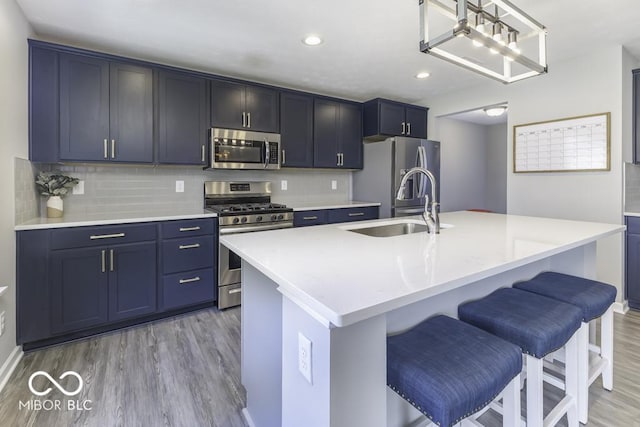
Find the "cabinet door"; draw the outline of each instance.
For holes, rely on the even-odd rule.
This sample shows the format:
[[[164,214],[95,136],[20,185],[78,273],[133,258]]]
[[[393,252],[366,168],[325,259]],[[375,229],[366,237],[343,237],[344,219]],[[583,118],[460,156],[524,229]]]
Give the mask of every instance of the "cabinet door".
[[[351,104],[340,104],[340,110],[339,129],[338,134],[340,147],[339,150],[342,154],[342,163],[341,167],[354,169],[363,168],[362,123],[362,110],[359,106]]]
[[[404,135],[402,123],[405,122],[405,110],[404,106],[397,104],[381,101],[380,100],[379,109],[379,134],[395,136],[398,135]]]
[[[59,125],[60,121],[59,112],[59,70],[58,53],[52,50],[30,47],[30,56],[29,67],[30,72],[29,79],[30,88],[29,93],[29,159],[35,162],[56,163],[59,159]]]
[[[626,297],[629,301],[629,305],[634,308],[640,309],[640,234],[627,234],[627,245],[626,266],[627,270],[626,279]]]
[[[314,100],[314,167],[333,168],[338,167],[338,139],[339,105],[337,102],[319,99]]]
[[[272,89],[255,86],[245,86],[245,112],[247,113],[246,128],[254,131],[278,133],[279,129],[279,101],[278,92]]]
[[[51,311],[52,333],[58,333],[74,331],[106,323],[108,319],[108,277],[106,265],[106,251],[98,248],[78,248],[80,249],[61,250],[53,251],[51,258]]]
[[[110,70],[110,137],[109,156],[111,161],[149,163],[153,162],[153,74],[150,68],[140,67],[127,64],[111,63]]]
[[[208,124],[207,125],[206,84],[205,79],[184,74],[161,71],[159,75],[158,110],[158,161],[162,163],[196,165],[202,165],[206,163],[206,151]]]
[[[107,160],[104,141],[109,139],[109,65],[107,61],[76,55],[60,54],[60,96],[59,100],[60,126],[60,160],[96,161]]]
[[[245,86],[240,84],[221,81],[212,81],[211,88],[211,122],[213,127],[235,129],[244,129],[243,114],[245,111]]]
[[[406,113],[405,117],[407,125],[407,136],[418,138],[427,138],[427,110],[422,108],[406,107]]]
[[[280,101],[280,124],[282,159],[282,167],[313,167],[313,98],[307,95],[288,93],[282,93]]]
[[[633,147],[634,157],[634,163],[640,164],[640,70],[634,70],[633,77],[633,91],[632,95],[633,97],[633,139],[634,143]]]
[[[156,253],[156,242],[151,242],[140,243],[112,246],[108,248],[109,292],[109,321],[115,321],[152,313],[156,311],[156,276],[157,272]]]

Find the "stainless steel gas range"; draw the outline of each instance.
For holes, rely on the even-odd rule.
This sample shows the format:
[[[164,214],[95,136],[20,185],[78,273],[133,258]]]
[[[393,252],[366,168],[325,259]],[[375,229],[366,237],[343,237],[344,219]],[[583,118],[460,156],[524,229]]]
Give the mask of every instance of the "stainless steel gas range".
[[[205,200],[205,208],[218,214],[220,235],[289,228],[293,227],[293,210],[281,204],[271,203],[271,182],[223,181],[207,181],[204,186]],[[218,254],[218,307],[221,309],[239,305],[241,301],[241,259],[234,253],[220,244]]]

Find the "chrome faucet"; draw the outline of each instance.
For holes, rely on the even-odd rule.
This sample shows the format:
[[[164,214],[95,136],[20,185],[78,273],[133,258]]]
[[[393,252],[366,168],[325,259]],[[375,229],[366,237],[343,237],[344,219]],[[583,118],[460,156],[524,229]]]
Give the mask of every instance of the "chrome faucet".
[[[396,197],[399,200],[403,200],[404,196],[406,183],[411,176],[415,174],[423,174],[430,180],[431,186],[432,201],[429,207],[429,199],[428,195],[425,195],[425,209],[422,215],[427,227],[428,233],[431,234],[440,234],[439,207],[436,186],[436,179],[432,172],[422,167],[414,167],[406,172],[406,173],[402,178]]]

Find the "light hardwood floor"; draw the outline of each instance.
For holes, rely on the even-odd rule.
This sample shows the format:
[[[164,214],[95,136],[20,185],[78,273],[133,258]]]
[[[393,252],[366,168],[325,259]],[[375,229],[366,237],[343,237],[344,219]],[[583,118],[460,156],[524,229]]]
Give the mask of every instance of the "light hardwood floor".
[[[42,426],[51,427],[74,426],[177,426],[197,427],[202,426],[245,427],[241,412],[245,397],[240,381],[240,309],[221,311],[210,309],[105,335],[30,353],[25,356],[0,395],[0,427]],[[615,372],[613,392],[603,391],[598,380],[591,389],[590,427],[640,427],[640,312],[630,312],[625,316],[615,315]],[[39,370],[47,371],[55,378],[67,370],[77,371],[85,381],[84,390],[77,396],[68,399],[54,387],[51,394],[40,399],[80,400],[89,399],[93,408],[89,411],[39,410],[19,409],[19,401],[25,402],[33,397],[28,387],[29,376]],[[488,413],[481,418],[490,427],[502,425],[493,414]],[[42,377],[34,381],[35,388],[42,391],[51,385]],[[74,389],[74,379],[62,379],[60,383]]]

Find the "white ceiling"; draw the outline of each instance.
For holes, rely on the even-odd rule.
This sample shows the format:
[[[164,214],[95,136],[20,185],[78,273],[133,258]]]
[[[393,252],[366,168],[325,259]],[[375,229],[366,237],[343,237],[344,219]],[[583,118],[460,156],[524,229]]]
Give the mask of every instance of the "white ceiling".
[[[138,58],[362,101],[376,97],[383,97],[412,102],[457,89],[480,84],[494,85],[499,91],[501,84],[419,52],[419,17],[417,0],[93,0],[16,0],[41,38]],[[516,4],[549,28],[548,55],[551,73],[555,62],[583,54],[598,46],[615,44],[624,45],[635,56],[640,58],[640,3],[636,0],[513,0]],[[308,33],[320,34],[325,42],[317,47],[304,46],[300,40]],[[429,79],[417,80],[413,75],[422,70],[431,72]]]

